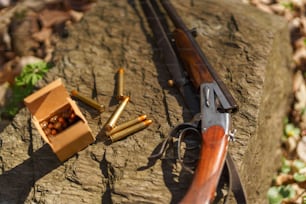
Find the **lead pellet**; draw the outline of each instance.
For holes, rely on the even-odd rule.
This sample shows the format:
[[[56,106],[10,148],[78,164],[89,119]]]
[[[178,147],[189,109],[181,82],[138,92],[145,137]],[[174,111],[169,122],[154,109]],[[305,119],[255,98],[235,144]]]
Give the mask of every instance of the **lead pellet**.
[[[124,98],[124,69],[122,68],[121,67],[118,71],[118,75],[117,90],[117,99],[119,100],[123,100]]]
[[[72,90],[71,92],[72,96],[76,97],[77,98],[86,104],[92,107],[101,112],[103,112],[105,110],[105,106],[100,104],[94,100],[88,97],[84,96],[81,94],[76,90]]]
[[[106,136],[107,134],[108,136],[120,131],[126,128],[136,124],[140,122],[145,120],[148,117],[145,115],[141,115],[136,118],[123,123],[115,127],[111,130],[106,132]]]
[[[109,131],[115,127],[116,123],[125,107],[130,99],[129,95],[128,97],[127,95],[121,102],[117,108],[113,113],[111,117],[109,119],[105,126],[106,131]]]
[[[111,141],[114,142],[122,139],[126,137],[143,129],[149,126],[152,122],[152,120],[145,120],[141,122],[127,128],[120,131],[109,136]]]

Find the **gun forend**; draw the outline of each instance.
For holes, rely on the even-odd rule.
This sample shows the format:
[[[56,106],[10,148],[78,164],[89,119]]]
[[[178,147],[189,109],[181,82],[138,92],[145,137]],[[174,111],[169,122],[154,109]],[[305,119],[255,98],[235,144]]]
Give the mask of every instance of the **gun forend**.
[[[167,0],[161,0],[162,5],[168,14],[176,28],[173,34],[174,44],[175,49],[179,56],[196,90],[200,90],[199,89],[202,83],[211,83],[213,80],[217,83],[224,96],[228,102],[228,106],[222,108],[227,112],[235,112],[238,110],[238,106],[235,101],[233,97],[223,82],[219,77],[217,73],[213,68],[202,51],[200,47],[183,21],[179,16],[174,8],[171,3]]]
[[[214,80],[208,69],[207,65],[205,64],[196,50],[186,34],[187,33],[180,29],[175,29],[174,33],[173,31],[173,36],[176,49],[179,56],[194,86],[198,91],[202,83],[210,83],[214,81]]]
[[[176,50],[189,76],[189,77],[197,91],[199,91],[200,87],[203,83],[209,83],[216,82],[218,85],[220,90],[226,101],[227,105],[222,108],[227,112],[235,112],[238,110],[238,106],[235,101],[231,94],[225,85],[219,77],[206,58],[193,37],[192,37],[190,31],[186,32],[180,29],[176,29],[173,33],[174,42]]]
[[[198,165],[191,185],[187,193],[183,199],[179,204],[191,204],[189,203],[198,204],[208,204],[213,202],[220,175],[221,175],[227,152],[228,138],[225,134],[223,127],[216,125],[208,128],[202,135],[202,143],[200,157]]]

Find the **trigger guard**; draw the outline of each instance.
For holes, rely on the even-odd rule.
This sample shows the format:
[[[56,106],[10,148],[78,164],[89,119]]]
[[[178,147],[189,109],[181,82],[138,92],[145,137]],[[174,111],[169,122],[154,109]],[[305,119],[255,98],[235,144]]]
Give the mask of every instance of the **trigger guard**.
[[[180,137],[180,135],[182,135],[185,131],[189,130],[193,130],[198,132],[200,131],[198,125],[190,123],[183,123],[179,125],[178,125],[171,130],[170,135],[172,137]]]
[[[178,145],[177,153],[178,157],[178,161],[182,166],[182,167],[190,173],[192,174],[195,172],[189,167],[188,167],[184,164],[183,157],[182,157],[180,149],[182,141],[184,138],[188,133],[188,131],[190,131],[195,132],[197,137],[200,138],[201,138],[201,134],[199,130],[193,126],[190,126],[190,125],[182,129],[178,135],[178,142],[177,147]],[[195,134],[190,134],[193,135]]]
[[[197,114],[196,114],[190,122],[180,124],[174,127],[171,131],[169,135],[172,137],[179,137],[182,131],[184,132],[185,129],[193,129],[198,131],[199,133],[200,131],[200,126],[201,122],[200,118],[201,118],[199,113]]]
[[[199,113],[195,115],[191,121],[187,123],[183,123],[174,127],[170,132],[169,136],[166,138],[164,140],[161,144],[161,148],[159,152],[150,156],[149,159],[157,158],[162,156],[169,142],[172,141],[173,138],[178,138],[180,144],[181,141],[184,136],[185,132],[189,130],[189,131],[191,130],[198,133],[199,135],[200,131],[199,129],[200,125],[200,115]]]

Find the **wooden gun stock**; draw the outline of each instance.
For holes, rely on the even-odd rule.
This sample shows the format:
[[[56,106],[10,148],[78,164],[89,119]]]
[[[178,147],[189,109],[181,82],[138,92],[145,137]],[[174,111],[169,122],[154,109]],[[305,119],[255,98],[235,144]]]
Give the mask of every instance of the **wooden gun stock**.
[[[213,202],[217,186],[223,167],[227,152],[228,138],[225,134],[224,130],[221,126],[215,125],[207,129],[202,136],[202,144],[199,162],[191,185],[187,193],[183,199],[180,203],[183,204],[204,204]]]

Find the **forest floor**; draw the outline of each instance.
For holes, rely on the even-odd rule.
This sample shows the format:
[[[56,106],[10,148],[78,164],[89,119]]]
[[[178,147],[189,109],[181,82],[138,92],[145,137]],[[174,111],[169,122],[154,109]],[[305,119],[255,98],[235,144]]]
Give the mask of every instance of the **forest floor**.
[[[252,4],[262,11],[281,16],[288,22],[293,53],[292,57],[293,57],[294,66],[292,67],[293,77],[293,85],[292,90],[294,94],[294,100],[290,108],[287,118],[284,119],[284,133],[280,136],[282,143],[283,158],[278,172],[276,172],[276,176],[272,180],[272,185],[268,193],[269,204],[284,203],[306,203],[306,120],[306,87],[305,83],[306,73],[306,7],[306,1],[300,0],[252,0],[245,2]]]
[[[280,136],[282,143],[283,158],[278,172],[276,172],[276,176],[272,180],[272,185],[268,193],[268,197],[270,204],[285,203],[306,203],[306,85],[305,81],[306,75],[306,7],[306,1],[300,0],[251,0],[244,3],[250,3],[250,4],[265,12],[281,16],[288,22],[291,42],[293,53],[292,57],[293,63],[292,69],[293,75],[293,84],[292,91],[294,95],[294,100],[291,105],[287,118],[284,119],[284,133]]]

